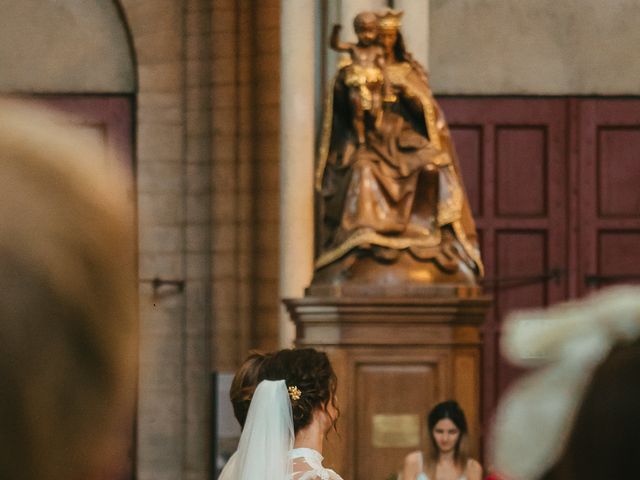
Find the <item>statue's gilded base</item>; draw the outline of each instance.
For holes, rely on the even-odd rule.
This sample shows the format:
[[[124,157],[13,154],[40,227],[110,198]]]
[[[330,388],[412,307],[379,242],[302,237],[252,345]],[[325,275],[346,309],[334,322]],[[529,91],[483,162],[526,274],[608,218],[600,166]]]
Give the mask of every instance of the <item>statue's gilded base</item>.
[[[427,260],[418,259],[407,250],[382,252],[389,255],[386,259],[371,250],[359,250],[315,272],[311,285],[306,290],[305,295],[316,297],[369,297],[444,298],[468,298],[481,296],[481,289],[477,284],[477,273],[463,262],[457,259],[446,264],[437,257]]]

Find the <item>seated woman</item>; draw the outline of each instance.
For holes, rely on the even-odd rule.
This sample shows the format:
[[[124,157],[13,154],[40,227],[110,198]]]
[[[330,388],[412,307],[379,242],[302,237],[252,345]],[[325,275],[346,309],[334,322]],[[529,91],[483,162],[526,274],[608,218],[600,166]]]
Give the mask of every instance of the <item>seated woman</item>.
[[[247,359],[234,378],[231,394],[235,414],[243,428],[237,452],[232,457],[220,475],[221,480],[257,479],[274,480],[343,480],[333,471],[322,466],[322,454],[324,437],[335,424],[339,413],[336,406],[337,379],[326,354],[310,348],[302,349],[283,350],[266,355],[254,354]]]
[[[476,460],[469,458],[466,448],[466,444],[468,432],[466,418],[458,403],[450,400],[438,404],[430,412],[427,419],[430,443],[430,449],[425,462],[425,457],[422,452],[414,452],[406,456],[402,473],[402,480],[480,480],[482,476],[482,467]]]

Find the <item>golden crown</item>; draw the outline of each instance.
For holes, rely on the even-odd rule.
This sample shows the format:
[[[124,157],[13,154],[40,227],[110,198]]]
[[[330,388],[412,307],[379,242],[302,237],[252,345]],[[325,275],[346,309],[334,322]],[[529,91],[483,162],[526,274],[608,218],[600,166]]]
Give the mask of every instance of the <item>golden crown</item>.
[[[296,401],[300,399],[301,397],[301,392],[298,388],[297,386],[289,386],[288,388],[288,392],[290,397],[292,401]]]
[[[381,29],[399,29],[401,25],[401,19],[404,13],[402,10],[396,10],[388,9],[384,11],[376,14],[378,21],[378,27]]]

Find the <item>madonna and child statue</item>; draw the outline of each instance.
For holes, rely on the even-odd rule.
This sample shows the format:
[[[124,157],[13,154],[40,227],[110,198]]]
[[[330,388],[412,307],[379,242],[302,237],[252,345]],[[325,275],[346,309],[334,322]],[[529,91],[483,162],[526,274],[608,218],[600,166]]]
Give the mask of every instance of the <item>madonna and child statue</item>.
[[[432,93],[427,72],[408,51],[400,31],[402,12],[390,10],[376,13],[362,12],[353,19],[358,42],[347,42],[337,25],[330,36],[330,47],[344,55],[337,72],[327,91],[315,182],[316,216],[316,254],[313,280],[302,298],[283,299],[296,326],[296,346],[325,349],[341,377],[340,401],[342,438],[327,448],[326,460],[347,479],[387,478],[394,472],[403,456],[421,448],[426,432],[420,421],[435,403],[454,397],[470,415],[469,432],[477,439],[480,429],[481,343],[480,325],[491,302],[479,286],[483,271],[475,228],[451,135],[443,114]],[[478,441],[470,446],[477,453]],[[390,394],[391,387],[402,395]]]
[[[476,286],[483,273],[475,226],[463,184],[459,164],[446,120],[431,91],[427,72],[408,51],[400,31],[402,12],[388,10],[382,13],[362,12],[353,20],[358,43],[348,43],[341,40],[340,26],[333,27],[330,48],[343,53],[343,60],[327,92],[315,184],[317,221],[316,226],[316,255],[314,275],[308,294],[358,295],[368,292],[396,294],[403,292],[423,293],[447,286]]]

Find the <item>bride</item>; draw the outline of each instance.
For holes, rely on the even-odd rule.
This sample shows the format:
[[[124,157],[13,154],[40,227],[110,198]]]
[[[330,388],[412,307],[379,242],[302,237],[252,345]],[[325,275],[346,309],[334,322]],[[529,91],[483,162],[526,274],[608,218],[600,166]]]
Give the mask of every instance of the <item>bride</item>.
[[[281,350],[270,355],[251,355],[237,373],[232,386],[231,395],[235,413],[243,428],[238,448],[221,473],[220,480],[342,480],[338,474],[322,465],[323,442],[327,434],[334,427],[339,413],[336,404],[337,379],[326,353],[310,349]]]

